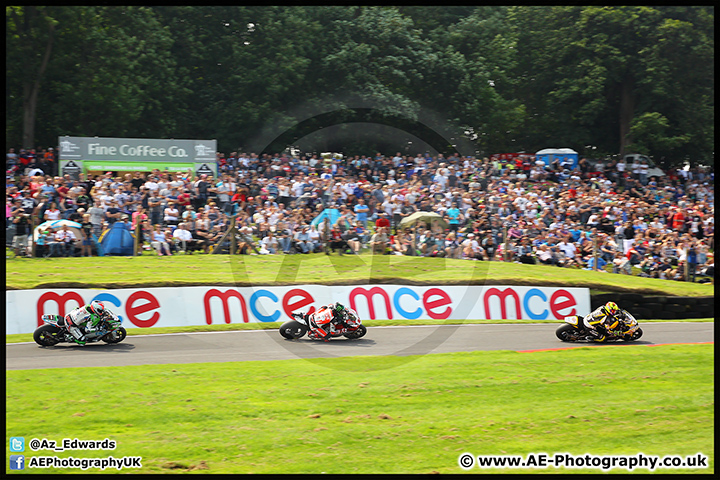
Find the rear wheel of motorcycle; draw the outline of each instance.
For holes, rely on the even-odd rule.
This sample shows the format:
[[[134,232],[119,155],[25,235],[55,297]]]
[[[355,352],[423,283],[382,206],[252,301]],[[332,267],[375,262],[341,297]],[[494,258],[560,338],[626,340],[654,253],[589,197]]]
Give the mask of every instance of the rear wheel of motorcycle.
[[[53,325],[46,324],[41,326],[34,331],[33,338],[36,343],[41,346],[54,346],[61,341],[56,336],[61,332],[60,328]]]
[[[557,338],[564,342],[574,342],[579,340],[579,333],[577,329],[571,325],[565,324],[559,327],[556,331]]]
[[[300,323],[295,320],[291,320],[282,324],[279,330],[282,336],[287,339],[296,339],[300,338],[306,334],[308,330],[307,326]]]
[[[118,343],[122,341],[126,338],[127,333],[123,326],[118,328],[118,329],[105,335],[102,339],[105,343],[112,344]]]
[[[348,332],[344,334],[345,337],[349,339],[357,339],[362,337],[367,333],[367,329],[364,325],[360,325],[357,329],[351,332]]]

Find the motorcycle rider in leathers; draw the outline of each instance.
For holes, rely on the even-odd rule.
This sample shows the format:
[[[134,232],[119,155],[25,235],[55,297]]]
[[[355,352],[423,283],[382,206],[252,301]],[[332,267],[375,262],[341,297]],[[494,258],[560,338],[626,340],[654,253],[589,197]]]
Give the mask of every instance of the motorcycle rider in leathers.
[[[625,321],[626,317],[623,311],[619,308],[615,302],[609,302],[601,306],[583,318],[581,318],[586,330],[589,334],[585,339],[589,341],[600,342],[604,341],[611,332],[617,328],[620,323]]]
[[[329,340],[331,325],[335,324],[339,327],[344,328],[348,327],[351,328],[356,327],[359,323],[359,318],[355,310],[346,307],[339,302],[335,302],[321,307],[315,312],[306,316],[309,328],[310,328],[309,337]]]
[[[87,333],[96,331],[100,322],[105,318],[113,315],[100,301],[94,301],[89,304],[79,307],[69,312],[64,319],[68,330],[71,334],[75,342],[80,345],[85,345],[87,338]]]

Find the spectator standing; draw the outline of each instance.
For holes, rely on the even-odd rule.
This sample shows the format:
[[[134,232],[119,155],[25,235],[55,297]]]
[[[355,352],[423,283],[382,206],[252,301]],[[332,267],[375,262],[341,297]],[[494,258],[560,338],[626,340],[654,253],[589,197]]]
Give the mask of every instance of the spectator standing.
[[[617,171],[617,179],[618,183],[622,182],[623,181],[627,165],[625,161],[622,157],[616,162],[615,167]]]
[[[112,199],[109,206],[105,212],[105,220],[108,224],[110,226],[121,219],[122,212],[121,212],[116,200]]]
[[[191,193],[189,189],[183,189],[179,194],[177,198],[177,203],[178,207],[181,211],[185,211],[185,210],[192,202],[192,197]]]
[[[7,153],[6,156],[6,168],[10,169],[12,167],[16,166],[18,162],[18,157],[16,153],[14,148],[10,148]]]
[[[56,202],[51,202],[49,207],[44,213],[44,221],[50,221],[59,220],[61,217],[61,213],[57,206]]]
[[[79,192],[75,198],[74,201],[75,206],[79,209],[81,208],[87,211],[91,204],[91,199],[87,194],[87,190],[83,187],[79,187]]]
[[[150,221],[152,225],[160,225],[162,222],[162,217],[163,205],[162,200],[157,189],[154,190],[150,189],[151,193],[149,198],[148,203],[150,214]]]
[[[686,220],[685,215],[682,209],[677,208],[672,216],[672,229],[677,232],[681,233],[685,231],[685,224]]]
[[[78,223],[82,222],[83,215],[86,214],[85,209],[79,208],[79,209],[71,211],[71,212],[67,217],[68,220]]]
[[[164,219],[165,225],[170,226],[177,226],[179,222],[180,212],[176,206],[174,201],[169,201],[166,208],[164,210]]]
[[[225,174],[220,182],[217,183],[216,188],[218,202],[220,209],[230,215],[232,214],[232,205],[230,201],[236,190],[236,184],[231,179],[229,175]]]
[[[50,256],[49,247],[50,244],[53,240],[53,234],[51,234],[49,230],[40,230],[38,233],[38,237],[35,243],[35,257],[42,257],[46,258]]]
[[[698,263],[698,252],[695,241],[693,241],[688,245],[687,250],[686,260],[688,267],[688,277],[686,281],[695,282]]]
[[[93,225],[90,221],[90,214],[86,213],[82,216],[81,224],[82,242],[80,256],[85,257],[85,256],[90,257],[94,255],[92,255],[93,233]]]
[[[90,222],[93,226],[93,232],[98,238],[101,234],[102,230],[102,224],[104,220],[105,216],[105,212],[103,208],[101,203],[95,204],[89,208],[87,212],[90,216]]]
[[[55,152],[53,147],[49,147],[43,154],[45,162],[47,166],[47,173],[55,175],[59,173]]]
[[[445,218],[449,225],[450,231],[457,233],[460,223],[464,218],[458,207],[457,202],[452,202],[451,208],[445,212]]]
[[[13,238],[12,245],[16,257],[25,256],[29,256],[27,248],[28,240],[28,236],[31,232],[30,217],[22,208],[18,208],[13,212],[12,223],[15,227],[15,234]]]
[[[644,186],[648,184],[648,175],[649,167],[646,160],[642,159],[640,162],[639,167],[639,179],[640,183]]]
[[[356,217],[356,221],[360,223],[366,230],[367,226],[368,217],[370,209],[365,203],[364,198],[359,198],[358,203],[354,206],[354,210]]]
[[[138,222],[143,222],[148,220],[148,216],[145,211],[146,210],[142,206],[138,206],[136,211],[131,214],[131,231],[135,231],[138,225]]]
[[[390,225],[390,221],[387,214],[382,210],[378,212],[377,218],[375,222],[375,229],[376,233],[380,228],[388,228],[389,230]]]
[[[55,237],[60,230],[61,229],[49,228],[45,230],[47,234],[46,238],[47,252],[45,257],[54,257],[61,256],[61,250],[63,247],[62,241],[60,241]]]

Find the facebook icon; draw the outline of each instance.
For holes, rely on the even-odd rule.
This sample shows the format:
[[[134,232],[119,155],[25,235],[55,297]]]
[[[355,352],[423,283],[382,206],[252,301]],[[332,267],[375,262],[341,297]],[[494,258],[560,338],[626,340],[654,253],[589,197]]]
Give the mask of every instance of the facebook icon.
[[[25,459],[24,455],[11,455],[10,458],[10,469],[13,470],[24,470]]]

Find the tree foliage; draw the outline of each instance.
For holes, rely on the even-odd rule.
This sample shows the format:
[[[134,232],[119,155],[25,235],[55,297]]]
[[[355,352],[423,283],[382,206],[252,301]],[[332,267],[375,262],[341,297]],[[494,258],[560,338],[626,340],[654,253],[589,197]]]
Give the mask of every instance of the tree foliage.
[[[288,141],[318,142],[317,147],[370,152],[382,146],[396,152],[408,148],[421,123],[427,133],[431,114],[454,128],[441,148],[448,154],[459,140],[473,143],[476,154],[484,155],[504,151],[534,151],[549,147],[571,147],[583,153],[633,151],[649,154],[668,165],[689,161],[712,163],[714,152],[714,7],[676,6],[362,6],[92,6],[6,7],[6,143],[10,146],[54,145],[59,135],[176,138],[217,138],[220,151],[257,148],[271,152],[282,150]]]

